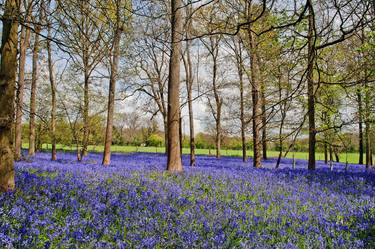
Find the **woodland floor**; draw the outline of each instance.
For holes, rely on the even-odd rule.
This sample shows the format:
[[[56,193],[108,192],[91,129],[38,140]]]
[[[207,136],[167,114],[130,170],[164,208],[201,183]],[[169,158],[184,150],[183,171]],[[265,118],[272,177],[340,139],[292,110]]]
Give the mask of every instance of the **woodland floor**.
[[[239,157],[223,157],[219,159],[207,156],[198,156],[196,168],[188,166],[188,156],[183,156],[184,172],[173,176],[165,172],[166,159],[163,154],[147,153],[113,154],[110,167],[101,166],[101,154],[92,153],[78,164],[73,153],[59,153],[57,162],[50,162],[50,154],[38,153],[35,158],[16,163],[16,192],[0,194],[0,248],[375,248],[375,169],[366,171],[363,166],[334,163],[333,170],[319,161],[316,172],[308,171],[305,160],[297,160],[295,170],[290,159],[282,159],[281,169],[274,169],[275,159],[263,161],[264,169],[253,169],[251,162],[243,163]]]

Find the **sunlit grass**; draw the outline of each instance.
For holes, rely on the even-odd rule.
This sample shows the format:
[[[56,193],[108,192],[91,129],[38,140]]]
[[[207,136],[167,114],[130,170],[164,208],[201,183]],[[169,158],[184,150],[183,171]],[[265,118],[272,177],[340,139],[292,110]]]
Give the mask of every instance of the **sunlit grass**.
[[[121,153],[132,153],[136,152],[155,153],[165,153],[165,148],[163,147],[125,146],[114,145],[110,147],[112,152]],[[357,164],[359,160],[359,153],[340,153],[339,158],[341,162],[346,162],[353,164]],[[289,152],[285,158],[292,158],[308,160],[308,152]],[[222,156],[242,156],[242,150],[228,150],[224,149],[220,151]],[[196,155],[210,155],[214,156],[216,152],[215,149],[196,149]],[[90,145],[87,149],[91,152],[103,152],[105,146],[101,145]],[[71,151],[75,151],[75,147],[58,144],[57,147],[58,150]],[[268,151],[268,157],[273,158],[278,157],[279,153],[278,151]],[[316,160],[324,160],[324,153],[318,152],[316,154]],[[51,150],[51,145],[49,144],[43,144],[43,150]],[[190,154],[190,149],[188,148],[183,148],[183,154]],[[250,157],[254,156],[252,150],[248,150],[246,154]],[[23,143],[23,148],[27,149],[29,144]]]

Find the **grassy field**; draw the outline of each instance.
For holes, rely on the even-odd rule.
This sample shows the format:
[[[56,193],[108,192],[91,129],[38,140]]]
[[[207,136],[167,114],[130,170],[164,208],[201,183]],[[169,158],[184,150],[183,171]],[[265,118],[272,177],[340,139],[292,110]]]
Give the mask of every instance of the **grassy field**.
[[[114,145],[110,148],[112,152],[123,153],[146,152],[157,153],[161,153],[165,152],[165,147],[144,147],[126,146],[122,146]],[[340,161],[343,162],[354,163],[352,164],[358,163],[359,157],[359,153],[340,153]],[[291,152],[287,154],[287,158],[292,158],[294,153],[295,159],[308,159],[308,152]],[[241,156],[243,151],[239,150],[222,150],[220,155],[227,156]],[[215,155],[215,150],[203,149],[196,149],[196,154],[201,155]],[[104,146],[100,145],[96,146],[90,145],[88,149],[91,152],[101,152],[104,150]],[[57,150],[70,151],[75,151],[75,146],[70,147],[70,146],[57,145]],[[268,157],[278,157],[278,152],[276,151],[268,151]],[[317,160],[324,160],[324,154],[319,152],[315,154]],[[42,148],[45,150],[50,150],[52,145],[48,144],[43,144]],[[189,154],[190,150],[189,148],[183,148],[183,154]],[[247,156],[252,156],[252,151],[251,150],[247,151]],[[23,148],[27,148],[29,144],[23,144]]]

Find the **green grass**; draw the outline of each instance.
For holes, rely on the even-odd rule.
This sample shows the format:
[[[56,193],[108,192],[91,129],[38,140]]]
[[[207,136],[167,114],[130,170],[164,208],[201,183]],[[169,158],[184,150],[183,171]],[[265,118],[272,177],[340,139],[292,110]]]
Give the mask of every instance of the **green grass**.
[[[114,145],[110,147],[112,152],[123,153],[145,152],[158,153],[165,153],[165,147],[147,147],[125,146]],[[359,159],[359,153],[340,153],[340,161],[345,163],[347,158],[348,163],[358,163]],[[308,160],[308,152],[289,152],[286,158],[292,158],[294,153],[295,159],[301,159]],[[225,150],[221,150],[221,155],[226,156],[242,156],[242,150],[227,150],[223,149]],[[215,155],[216,152],[215,149],[196,149],[196,155]],[[95,146],[91,145],[87,148],[91,152],[103,152],[105,146],[101,145]],[[58,144],[57,146],[57,150],[72,151],[76,150],[74,146],[66,146]],[[316,152],[316,160],[324,160],[324,153],[320,152]],[[268,151],[268,157],[277,157],[279,152],[275,151]],[[42,148],[45,150],[50,150],[52,145],[48,144],[43,144]],[[183,153],[187,154],[191,153],[189,148],[183,148]],[[248,150],[247,153],[248,156],[252,156],[253,154],[252,150]],[[24,143],[22,148],[28,148],[28,144]]]

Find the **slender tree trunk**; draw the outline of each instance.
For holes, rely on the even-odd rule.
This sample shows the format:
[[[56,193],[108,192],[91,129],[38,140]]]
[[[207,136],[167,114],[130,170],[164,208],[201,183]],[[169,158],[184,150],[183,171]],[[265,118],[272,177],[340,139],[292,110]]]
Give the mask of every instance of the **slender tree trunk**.
[[[186,63],[185,67],[186,73],[186,83],[188,103],[189,121],[190,144],[190,166],[195,166],[196,162],[195,151],[195,138],[194,123],[193,102],[192,98],[193,98],[192,94],[193,86],[193,69],[191,59],[190,49],[191,45],[191,40],[187,40],[186,43]],[[186,8],[187,14],[187,18],[188,18],[186,34],[187,38],[190,39],[191,37],[190,33],[191,31],[191,20],[190,16],[192,11],[191,9],[191,5],[190,5]]]
[[[283,100],[282,95],[282,90],[281,79],[281,75],[278,81],[278,87],[279,97],[281,116],[281,121],[279,129],[279,153],[276,165],[276,168],[280,168],[279,167],[281,160],[283,149],[283,135],[282,137],[283,132],[283,128],[286,116],[287,109],[285,101],[287,100]],[[288,91],[287,94],[288,96]]]
[[[214,37],[210,37],[211,51],[211,53],[213,61],[213,66],[212,71],[213,69],[212,84],[216,107],[216,115],[215,119],[216,125],[216,134],[215,138],[216,148],[216,158],[220,158],[221,154],[221,111],[222,99],[221,99],[218,91],[217,80],[217,70],[218,46],[219,45],[215,44]]]
[[[333,154],[332,145],[329,145],[329,156],[331,163],[333,160]]]
[[[37,24],[35,28],[35,35],[33,51],[32,62],[32,73],[31,88],[30,103],[29,126],[29,148],[28,155],[30,156],[34,156],[35,154],[36,146],[35,142],[36,137],[35,130],[36,102],[37,88],[37,83],[39,75],[39,68],[38,64],[39,58],[39,34],[41,30],[40,25]]]
[[[264,82],[262,82],[261,89],[261,93],[262,111],[262,149],[263,151],[262,155],[264,160],[268,159],[267,158],[267,124],[266,107],[265,88]]]
[[[180,114],[179,128],[179,132],[180,148],[180,154],[182,157],[183,145],[183,137],[182,124],[182,120],[181,111],[180,109],[180,113],[179,116]]]
[[[308,98],[308,110],[309,132],[309,147],[308,170],[315,170],[316,166],[315,151],[316,138],[315,117],[315,99],[314,86],[313,75],[315,56],[315,48],[314,29],[315,23],[314,18],[314,14],[311,0],[309,0],[307,4],[308,4],[309,13],[308,20],[309,25],[308,26],[308,61],[307,76]]]
[[[285,119],[285,116],[284,113],[281,121],[281,124],[279,128],[279,153],[276,165],[276,168],[280,168],[279,167],[281,160],[283,149],[283,140],[282,135],[284,119]]]
[[[192,81],[191,83],[188,90],[188,105],[189,117],[190,143],[190,166],[194,166],[196,165],[195,146],[195,139],[194,122],[194,118],[192,100]]]
[[[364,149],[363,138],[363,120],[362,95],[360,88],[358,88],[357,91],[358,110],[358,122],[359,134],[358,132],[359,146],[358,148],[359,152],[359,164],[363,164],[363,153]]]
[[[372,163],[371,157],[371,153],[370,132],[370,116],[371,112],[370,107],[370,89],[368,85],[368,66],[366,60],[363,66],[363,83],[362,83],[364,91],[364,114],[365,132],[364,136],[365,142],[366,167],[368,170]],[[362,44],[366,44],[366,38],[363,28],[362,30],[361,39]],[[364,57],[368,56],[367,54],[363,54]]]
[[[366,90],[365,97],[365,145],[366,163],[366,168],[368,169],[371,165],[371,150],[370,145],[371,147],[370,138],[370,124],[369,120],[370,116],[369,105],[369,92],[368,94],[369,89],[367,87],[367,83],[365,89]]]
[[[89,87],[90,81],[89,70],[87,64],[89,63],[85,62],[87,63],[84,62],[84,93],[83,114],[83,129],[82,148],[80,154],[81,154],[79,160],[82,160],[83,158],[87,153],[88,144],[89,140]]]
[[[180,113],[179,93],[180,79],[180,57],[182,26],[182,0],[172,0],[171,3],[172,16],[171,21],[172,32],[171,47],[171,54],[169,68],[168,91],[168,143],[167,166],[167,170],[171,172],[179,172],[183,170],[182,165],[180,151],[179,129]]]
[[[57,159],[56,144],[56,110],[57,106],[56,101],[56,85],[55,81],[53,63],[52,59],[51,42],[50,40],[51,36],[51,28],[49,23],[48,28],[48,37],[47,41],[48,61],[49,76],[51,91],[51,131],[50,133],[52,146],[51,155],[51,160],[54,161]]]
[[[30,30],[22,25],[21,31],[20,46],[19,64],[18,81],[18,85],[16,93],[16,112],[15,135],[15,160],[21,160],[22,140],[22,125],[23,109],[24,93],[25,83],[24,85],[25,76],[26,52],[29,41],[30,35]]]
[[[243,162],[247,162],[246,147],[246,128],[245,115],[244,104],[245,100],[244,93],[243,69],[242,46],[241,48],[242,42],[242,41],[240,37],[236,38],[238,39],[234,39],[234,50],[236,58],[238,76],[239,78],[240,103],[240,112],[241,134],[242,154],[242,158]]]
[[[242,58],[240,58],[241,62],[239,66],[238,67],[239,78],[240,84],[240,112],[241,132],[242,152],[242,158],[243,162],[246,162],[247,160],[246,149],[246,124],[245,120],[244,103],[244,88],[243,81]]]
[[[253,166],[257,168],[261,168],[261,141],[260,137],[262,125],[262,118],[261,116],[262,112],[261,108],[260,87],[261,87],[260,82],[260,73],[258,60],[256,52],[256,40],[253,33],[251,29],[251,23],[248,26],[248,33],[250,49],[251,71],[252,96],[253,111],[252,115],[253,133],[253,152],[254,156],[253,161]],[[248,19],[250,23],[252,20],[252,7],[250,2],[248,8]]]
[[[328,150],[327,143],[324,143],[324,158],[325,164],[328,164]]]
[[[108,106],[107,121],[106,130],[105,143],[103,159],[102,165],[110,165],[111,149],[112,140],[113,126],[114,109],[115,101],[115,90],[117,78],[120,52],[121,29],[117,26],[113,43],[113,54],[111,60],[112,60],[111,65],[111,71],[109,89]],[[120,14],[118,12],[117,16]]]
[[[337,164],[338,163],[340,162],[339,156],[339,154],[336,147],[334,150],[334,152]]]
[[[217,107],[217,112],[216,129],[216,158],[220,158],[221,156],[221,103],[223,102],[219,101],[219,103]]]
[[[9,103],[14,103],[15,97],[16,78],[17,66],[17,55],[18,33],[18,23],[17,19],[19,11],[16,0],[8,0],[5,2],[4,13],[2,19],[2,34],[1,53],[0,76],[0,127],[0,192],[12,191],[15,187],[14,170],[14,156],[13,149],[12,128],[14,117],[14,105]]]
[[[165,154],[168,155],[168,129],[167,114],[163,114],[163,119],[164,131],[165,147]]]

